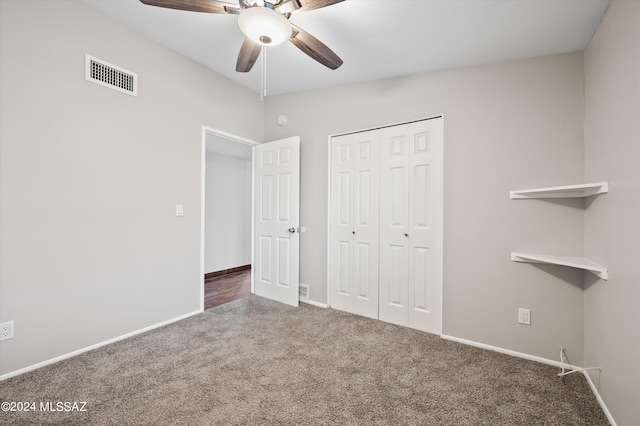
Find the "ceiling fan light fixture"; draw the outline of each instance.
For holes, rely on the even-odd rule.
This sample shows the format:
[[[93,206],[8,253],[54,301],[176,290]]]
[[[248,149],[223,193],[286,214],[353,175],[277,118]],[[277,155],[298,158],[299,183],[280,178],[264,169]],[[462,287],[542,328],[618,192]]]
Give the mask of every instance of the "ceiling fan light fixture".
[[[242,11],[238,18],[238,24],[244,35],[256,43],[267,46],[275,46],[283,43],[291,37],[292,32],[292,28],[290,23],[283,15],[276,11],[267,7],[252,7]]]

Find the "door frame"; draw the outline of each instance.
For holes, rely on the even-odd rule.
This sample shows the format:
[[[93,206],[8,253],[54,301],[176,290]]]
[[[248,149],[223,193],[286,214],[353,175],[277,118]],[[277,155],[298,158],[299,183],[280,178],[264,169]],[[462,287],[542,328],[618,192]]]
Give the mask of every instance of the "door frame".
[[[440,264],[441,304],[440,308],[441,318],[440,335],[442,335],[444,312],[444,224],[445,220],[444,211],[444,177],[445,137],[444,126],[445,118],[444,114],[436,114],[430,116],[367,128],[328,135],[327,142],[328,149],[327,164],[327,253],[327,306],[331,307],[330,257],[331,239],[331,171],[332,145],[332,138],[345,135],[364,132],[429,120],[436,119],[441,119],[442,137],[443,142],[442,153],[440,160],[440,173],[441,189],[439,204],[440,202],[440,217],[441,217],[439,241],[439,248],[441,255]]]
[[[218,137],[234,142],[244,144],[252,147],[251,174],[251,265],[254,265],[254,241],[255,195],[254,173],[255,160],[255,147],[261,143],[253,140],[235,135],[227,132],[202,125],[201,132],[201,204],[200,215],[201,219],[200,228],[200,273],[199,277],[200,283],[200,311],[204,311],[204,290],[205,286],[204,282],[205,266],[205,199],[206,165],[206,143],[207,135]],[[254,289],[253,274],[251,274],[251,293],[254,294]]]

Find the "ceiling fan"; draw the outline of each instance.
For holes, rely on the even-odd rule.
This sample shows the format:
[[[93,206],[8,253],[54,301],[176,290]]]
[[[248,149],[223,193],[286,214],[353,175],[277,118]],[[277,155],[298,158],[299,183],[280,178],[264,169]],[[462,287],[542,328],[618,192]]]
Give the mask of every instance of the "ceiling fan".
[[[241,30],[246,37],[241,47],[236,64],[236,72],[247,72],[251,70],[261,52],[263,46],[273,46],[281,44],[288,40],[311,58],[334,71],[344,63],[332,50],[312,35],[288,21],[292,13],[322,8],[345,0],[239,0],[239,6],[216,0],[140,0],[143,4],[180,10],[209,13],[238,15],[238,23]]]

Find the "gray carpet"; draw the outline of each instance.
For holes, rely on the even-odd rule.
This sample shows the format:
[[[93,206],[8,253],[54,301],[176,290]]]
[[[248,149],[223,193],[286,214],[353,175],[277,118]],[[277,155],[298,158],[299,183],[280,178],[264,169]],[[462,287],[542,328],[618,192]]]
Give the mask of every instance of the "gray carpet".
[[[52,412],[0,413],[0,424],[197,425],[250,425],[271,424],[314,425],[608,425],[607,420],[581,373],[559,378],[557,368],[451,342],[429,334],[332,310],[303,305],[294,308],[253,296],[206,311],[199,315],[80,355],[0,383],[0,401],[87,402],[84,412]]]

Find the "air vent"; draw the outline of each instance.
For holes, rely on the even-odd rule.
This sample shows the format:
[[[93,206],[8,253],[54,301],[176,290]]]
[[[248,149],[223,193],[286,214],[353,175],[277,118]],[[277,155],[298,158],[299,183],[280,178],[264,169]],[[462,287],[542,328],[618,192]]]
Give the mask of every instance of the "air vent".
[[[299,284],[299,300],[301,301],[305,301],[305,302],[309,300],[309,288],[308,284]]]
[[[137,96],[137,74],[94,57],[87,54],[85,57],[85,79],[92,82],[99,84],[130,95]]]

